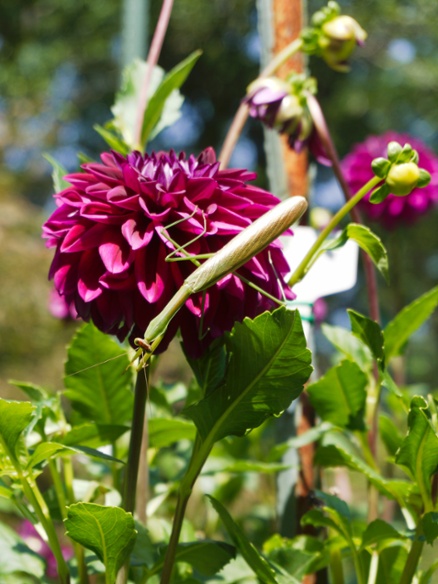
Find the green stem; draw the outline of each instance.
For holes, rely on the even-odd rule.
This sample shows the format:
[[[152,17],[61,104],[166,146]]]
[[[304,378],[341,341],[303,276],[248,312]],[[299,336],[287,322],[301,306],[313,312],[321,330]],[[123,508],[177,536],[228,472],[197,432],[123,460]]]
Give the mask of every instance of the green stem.
[[[160,584],[169,584],[172,574],[180,535],[186,508],[195,482],[200,473],[205,462],[213,446],[206,443],[202,443],[198,433],[193,447],[191,460],[185,475],[181,481],[179,489],[176,509],[173,521],[172,530],[164,561]]]
[[[222,149],[219,156],[222,170],[227,167],[232,153],[248,117],[248,106],[242,102],[237,111],[224,141]],[[260,74],[258,78],[262,78],[267,77],[275,73],[280,66],[284,64],[287,60],[301,49],[303,44],[301,38],[297,38],[279,53],[272,60]]]
[[[55,460],[51,459],[49,462],[49,467],[52,479],[55,492],[57,498],[61,516],[64,521],[67,517],[67,513],[66,509],[67,505],[64,488],[60,475],[58,471],[57,464]]]
[[[421,557],[422,551],[424,545],[424,541],[420,541],[421,529],[417,528],[414,541],[409,552],[401,578],[398,584],[412,584],[418,565],[419,561]]]
[[[134,514],[136,501],[136,496],[139,466],[143,435],[148,389],[147,369],[143,369],[138,372],[136,382],[135,388],[133,412],[131,433],[125,479],[123,498],[123,508],[128,512]],[[129,563],[128,561],[119,571],[116,582],[118,584],[124,584],[128,581]]]
[[[288,283],[291,287],[302,279],[310,268],[319,255],[320,248],[328,236],[332,231],[361,199],[371,190],[379,184],[383,180],[378,177],[374,177],[369,181],[348,201],[344,205],[333,217],[328,224],[322,231],[303,259],[300,264],[290,278]]]
[[[343,569],[341,554],[339,548],[334,548],[330,553],[330,571],[332,579],[332,584],[345,584]]]

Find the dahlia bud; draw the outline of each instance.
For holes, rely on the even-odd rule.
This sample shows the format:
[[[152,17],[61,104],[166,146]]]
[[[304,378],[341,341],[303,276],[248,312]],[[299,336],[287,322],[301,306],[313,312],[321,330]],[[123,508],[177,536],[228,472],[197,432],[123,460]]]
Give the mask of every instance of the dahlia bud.
[[[329,164],[328,159],[314,129],[312,119],[307,106],[307,95],[316,93],[316,81],[312,78],[307,78],[303,75],[293,74],[285,81],[272,77],[258,79],[249,85],[246,96],[243,101],[247,104],[250,116],[261,121],[270,128],[276,130],[281,134],[286,135],[290,147],[298,152],[308,145],[317,160],[323,164]]]
[[[375,203],[380,203],[390,194],[401,197],[408,196],[416,187],[421,188],[429,184],[431,177],[427,171],[418,167],[419,156],[417,151],[412,148],[410,144],[406,144],[402,147],[398,142],[393,141],[388,144],[387,153],[388,159],[380,157],[372,161],[372,169],[375,175],[385,180],[385,183],[374,191],[370,198],[370,202]]]
[[[417,186],[420,175],[420,170],[415,162],[408,162],[393,166],[392,165],[386,178],[386,182],[392,194],[399,196],[406,196]]]
[[[362,45],[366,39],[367,34],[355,19],[346,15],[340,15],[340,10],[339,6],[336,2],[330,1],[326,7],[315,13],[312,19],[313,28],[305,29],[302,34],[304,52],[322,57],[330,67],[337,71],[344,72],[349,71],[348,61],[354,50],[356,45]]]

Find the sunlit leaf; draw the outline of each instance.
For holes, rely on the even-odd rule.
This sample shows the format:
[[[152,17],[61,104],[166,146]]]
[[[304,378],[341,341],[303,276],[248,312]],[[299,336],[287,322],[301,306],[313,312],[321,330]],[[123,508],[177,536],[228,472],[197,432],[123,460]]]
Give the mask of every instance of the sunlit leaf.
[[[136,537],[136,531],[132,515],[117,507],[106,507],[90,503],[78,503],[68,506],[68,514],[65,524],[68,536],[88,549],[92,550],[104,564],[108,577],[108,581],[114,582],[118,571],[128,557],[134,546]]]
[[[266,561],[247,537],[242,530],[234,521],[231,516],[222,504],[211,496],[208,496],[212,504],[219,515],[224,526],[233,542],[236,546],[247,563],[252,569],[261,581],[267,584],[278,584],[274,572]]]
[[[323,324],[322,327],[322,332],[333,345],[348,358],[353,361],[364,370],[371,369],[373,361],[371,352],[366,344],[350,331],[345,328]]]
[[[316,382],[309,385],[307,389],[311,403],[322,420],[329,422],[340,427],[361,430],[365,428],[364,416],[365,412],[366,390],[368,383],[368,377],[354,361],[344,360],[338,365],[332,368]]]
[[[68,349],[68,357],[65,366],[65,396],[70,400],[75,411],[81,415],[81,422],[88,421],[104,424],[122,424],[131,420],[133,400],[131,374],[127,369],[129,365],[129,361],[126,351],[107,335],[101,332],[91,324],[86,324],[77,332]]]
[[[412,399],[408,419],[408,434],[404,439],[396,456],[396,463],[409,469],[417,483],[425,503],[426,507],[431,505],[431,478],[434,473],[438,472],[438,437],[434,429],[431,424],[429,409],[426,400],[420,396],[416,396]]]
[[[201,55],[201,51],[195,51],[166,74],[148,102],[144,116],[141,137],[141,141],[142,145],[161,131],[165,127],[173,123],[179,118],[183,99],[179,95],[176,90],[180,88],[188,76],[194,66]],[[170,96],[174,96],[168,107],[167,102]]]
[[[247,318],[241,323],[237,323],[227,339],[227,348],[229,360],[224,383],[210,393],[202,400],[186,409],[184,413],[194,421],[202,438],[213,442],[230,435],[243,435],[248,431],[260,425],[266,418],[281,414],[300,393],[311,372],[310,358],[298,313],[281,308],[271,313],[265,312],[253,320]]]
[[[149,439],[150,447],[155,448],[161,448],[167,446],[184,439],[193,440],[196,433],[196,429],[193,423],[188,421],[177,418],[153,418],[149,420]]]
[[[324,246],[323,250],[333,250],[343,246],[350,239],[356,242],[362,250],[366,252],[373,262],[376,267],[382,274],[387,281],[389,277],[388,266],[388,254],[380,238],[375,234],[366,226],[354,223],[350,223],[337,237],[327,242]]]
[[[0,440],[6,450],[7,455],[13,460],[17,460],[17,444],[24,430],[27,428],[31,421],[35,407],[29,402],[8,401],[0,398]]]
[[[388,360],[402,352],[403,348],[410,337],[430,316],[438,305],[438,287],[435,287],[404,308],[384,329],[385,349],[385,353]]]
[[[349,316],[352,328],[352,332],[356,335],[368,346],[376,360],[383,369],[385,366],[385,356],[383,347],[384,343],[383,333],[378,323],[366,317],[351,309],[347,310]]]

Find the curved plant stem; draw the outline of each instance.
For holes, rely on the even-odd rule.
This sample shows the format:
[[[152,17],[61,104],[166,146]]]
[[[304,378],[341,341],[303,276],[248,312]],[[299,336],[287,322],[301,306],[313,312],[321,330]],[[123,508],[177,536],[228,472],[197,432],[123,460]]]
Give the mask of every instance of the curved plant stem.
[[[168,25],[173,6],[173,0],[163,0],[161,11],[155,30],[148,55],[147,64],[148,65],[141,89],[137,114],[136,131],[134,142],[140,150],[143,148],[141,135],[143,126],[144,115],[147,107],[148,91],[154,68],[158,61],[161,50]]]
[[[237,111],[224,141],[222,149],[219,156],[219,160],[221,164],[221,168],[227,168],[231,155],[248,117],[248,106],[242,102]],[[275,73],[279,67],[285,63],[288,59],[302,48],[302,41],[299,37],[278,53],[260,74],[258,78],[262,78],[267,77]]]
[[[291,287],[302,279],[310,268],[318,256],[322,245],[328,236],[338,225],[342,220],[366,194],[380,183],[382,179],[374,177],[369,181],[349,200],[345,204],[332,218],[326,227],[321,232],[316,240],[307,253],[300,264],[290,278],[288,283]]]
[[[213,445],[205,442],[202,444],[198,433],[197,433],[193,448],[191,459],[185,475],[181,481],[179,489],[176,509],[173,521],[172,530],[164,561],[160,584],[169,584],[172,574],[175,561],[177,548],[180,535],[185,512],[195,482],[200,473]]]
[[[414,542],[413,542],[407,558],[403,572],[401,576],[399,584],[412,584],[418,565],[424,545],[424,541],[420,541],[420,531],[417,527],[417,529]]]

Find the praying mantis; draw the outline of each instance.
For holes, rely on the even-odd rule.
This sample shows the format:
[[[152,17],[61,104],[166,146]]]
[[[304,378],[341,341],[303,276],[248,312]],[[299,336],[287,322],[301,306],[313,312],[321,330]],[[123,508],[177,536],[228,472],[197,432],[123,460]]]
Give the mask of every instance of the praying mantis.
[[[281,202],[239,233],[221,249],[203,263],[185,280],[180,288],[161,312],[149,324],[143,338],[137,338],[133,341],[139,348],[136,353],[134,359],[139,358],[138,370],[145,367],[149,359],[161,341],[171,320],[192,294],[201,292],[218,282],[223,277],[239,268],[260,252],[283,233],[304,214],[307,208],[307,202],[305,198],[300,196],[294,196]]]

